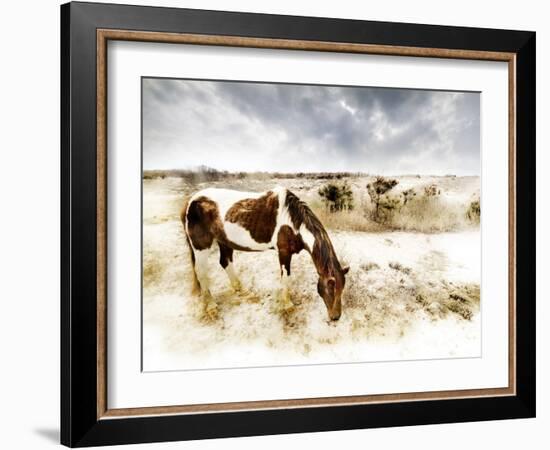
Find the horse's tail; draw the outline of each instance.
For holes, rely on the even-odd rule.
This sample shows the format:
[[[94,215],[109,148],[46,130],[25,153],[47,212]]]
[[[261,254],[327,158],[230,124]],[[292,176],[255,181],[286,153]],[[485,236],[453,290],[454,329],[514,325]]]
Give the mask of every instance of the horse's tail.
[[[181,221],[183,226],[189,252],[191,262],[192,272],[192,294],[198,294],[200,291],[200,284],[196,273],[195,266],[195,257],[194,253],[189,236],[187,232],[186,223],[186,218],[189,201],[188,197],[184,202],[184,204],[180,216]]]

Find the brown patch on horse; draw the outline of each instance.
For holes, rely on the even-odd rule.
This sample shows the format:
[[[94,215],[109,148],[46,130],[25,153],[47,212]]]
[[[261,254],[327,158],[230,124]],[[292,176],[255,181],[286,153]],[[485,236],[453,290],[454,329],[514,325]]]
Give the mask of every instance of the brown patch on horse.
[[[195,256],[192,247],[189,235],[185,231],[185,225],[187,210],[189,203],[189,198],[184,199],[184,204],[180,216],[181,221],[184,227],[184,233],[185,235],[190,257],[192,269],[192,294],[198,294],[200,291],[200,284],[197,277],[195,270]]]
[[[305,248],[302,238],[293,231],[291,227],[287,225],[284,225],[280,227],[277,237],[277,247],[279,254],[279,259],[280,265],[285,267],[288,276],[290,274],[290,264],[292,255],[298,253]]]
[[[186,216],[187,220],[187,233],[195,249],[202,250],[210,248],[215,238],[219,236],[225,236],[217,204],[212,200],[202,196],[189,203]]]
[[[227,239],[223,226],[217,203],[205,196],[201,196],[190,203],[182,212],[181,216],[185,228],[185,217],[187,220],[187,227],[186,234],[188,239],[196,250],[202,250],[210,248],[215,240],[231,249],[243,251],[253,251],[250,249],[233,243]]]
[[[228,264],[233,261],[233,248],[229,247],[226,245],[222,243],[218,242],[219,247],[220,251],[220,256],[219,260],[220,264],[224,269],[227,268]]]
[[[238,224],[250,232],[251,237],[258,243],[267,243],[271,241],[276,225],[277,215],[279,206],[278,195],[269,190],[265,195],[256,199],[244,199],[237,202],[228,210],[225,216],[225,220],[229,222]]]

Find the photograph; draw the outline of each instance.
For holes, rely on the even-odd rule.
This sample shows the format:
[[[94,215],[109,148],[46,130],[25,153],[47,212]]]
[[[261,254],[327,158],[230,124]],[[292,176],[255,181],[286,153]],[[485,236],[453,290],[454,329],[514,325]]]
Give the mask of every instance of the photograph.
[[[142,371],[164,371],[481,357],[480,117],[480,93],[394,88],[142,77]]]

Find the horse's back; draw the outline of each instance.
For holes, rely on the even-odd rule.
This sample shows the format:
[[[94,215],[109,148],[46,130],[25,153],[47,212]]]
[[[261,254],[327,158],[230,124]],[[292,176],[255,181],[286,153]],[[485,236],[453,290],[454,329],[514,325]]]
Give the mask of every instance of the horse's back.
[[[282,188],[277,188],[263,192],[249,192],[218,188],[207,188],[195,193],[189,200],[186,213],[186,231],[193,242],[195,236],[208,236],[203,245],[211,245],[213,239],[227,243],[238,249],[263,250],[272,247],[273,236],[277,225],[277,220],[281,201],[286,190]]]
[[[248,192],[228,189],[220,188],[207,188],[197,192],[191,197],[191,201],[204,198],[214,201],[218,206],[221,216],[224,217],[227,211],[232,205],[241,200],[248,198],[259,198],[264,193],[252,192]]]

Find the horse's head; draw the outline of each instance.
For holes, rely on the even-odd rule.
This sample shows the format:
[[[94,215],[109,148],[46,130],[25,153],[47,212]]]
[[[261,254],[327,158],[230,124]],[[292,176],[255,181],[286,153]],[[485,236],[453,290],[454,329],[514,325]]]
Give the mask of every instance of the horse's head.
[[[320,275],[317,286],[317,290],[319,294],[323,299],[327,309],[328,315],[331,320],[337,320],[340,318],[342,309],[341,304],[341,298],[345,283],[345,275],[349,272],[349,267],[344,267],[344,268],[336,270],[335,273],[324,275]]]

